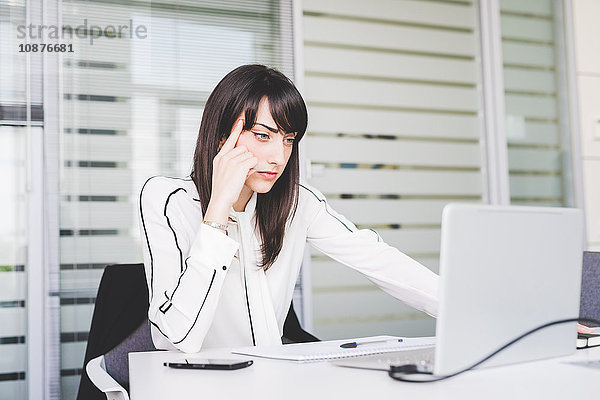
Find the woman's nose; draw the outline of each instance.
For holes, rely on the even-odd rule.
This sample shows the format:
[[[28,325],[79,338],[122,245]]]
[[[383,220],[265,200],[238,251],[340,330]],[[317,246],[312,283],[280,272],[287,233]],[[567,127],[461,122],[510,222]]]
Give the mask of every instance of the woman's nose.
[[[269,159],[268,160],[270,164],[282,165],[285,162],[284,147],[283,141],[273,141],[271,151],[269,155]]]

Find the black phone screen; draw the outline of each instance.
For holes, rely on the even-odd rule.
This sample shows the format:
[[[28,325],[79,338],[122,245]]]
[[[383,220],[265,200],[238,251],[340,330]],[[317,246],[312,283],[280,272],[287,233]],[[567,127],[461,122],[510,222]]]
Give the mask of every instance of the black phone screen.
[[[164,365],[172,368],[187,369],[199,369],[222,370],[233,370],[247,367],[253,364],[253,360],[215,359],[197,359],[190,358],[175,362],[165,362]]]

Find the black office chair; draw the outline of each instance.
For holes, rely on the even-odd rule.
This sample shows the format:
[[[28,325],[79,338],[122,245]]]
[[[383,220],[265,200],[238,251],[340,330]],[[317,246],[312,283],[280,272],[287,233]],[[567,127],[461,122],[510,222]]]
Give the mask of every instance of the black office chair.
[[[585,318],[590,318],[600,320],[600,252],[584,252],[583,261],[581,296],[580,311],[580,317]]]
[[[77,400],[102,400],[106,397],[110,399],[128,399],[128,353],[134,351],[144,351],[155,350],[150,333],[150,327],[147,319],[148,307],[148,292],[143,263],[110,265],[105,268],[98,290],[86,351]],[[316,337],[303,330],[291,303],[284,325],[282,343],[294,343],[319,341]],[[97,386],[91,381],[87,369],[96,374],[92,377],[102,385]],[[100,390],[99,386],[104,388],[106,393]]]
[[[105,360],[97,358],[103,356],[115,348],[139,328],[147,318],[148,306],[148,293],[143,264],[125,264],[121,265],[110,265],[106,267],[102,276],[98,290],[87,345],[77,399],[82,400],[102,400],[107,398],[90,379],[86,370],[89,362],[93,359],[104,365]],[[154,346],[147,346],[151,348],[141,348],[137,351],[151,350]]]

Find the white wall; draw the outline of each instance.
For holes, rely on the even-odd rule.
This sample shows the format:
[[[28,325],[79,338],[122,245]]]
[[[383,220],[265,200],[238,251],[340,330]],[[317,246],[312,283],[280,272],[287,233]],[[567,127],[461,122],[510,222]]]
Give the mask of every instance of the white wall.
[[[573,19],[575,39],[576,58],[581,134],[581,147],[584,187],[584,196],[586,216],[588,248],[590,250],[600,251],[600,23],[600,0],[573,0]]]

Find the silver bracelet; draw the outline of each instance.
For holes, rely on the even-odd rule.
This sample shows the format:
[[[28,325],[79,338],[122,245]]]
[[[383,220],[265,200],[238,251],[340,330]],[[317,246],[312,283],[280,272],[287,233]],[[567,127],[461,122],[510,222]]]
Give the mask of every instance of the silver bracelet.
[[[227,225],[218,223],[216,222],[204,220],[203,223],[207,225],[220,230],[225,233],[227,232]]]

